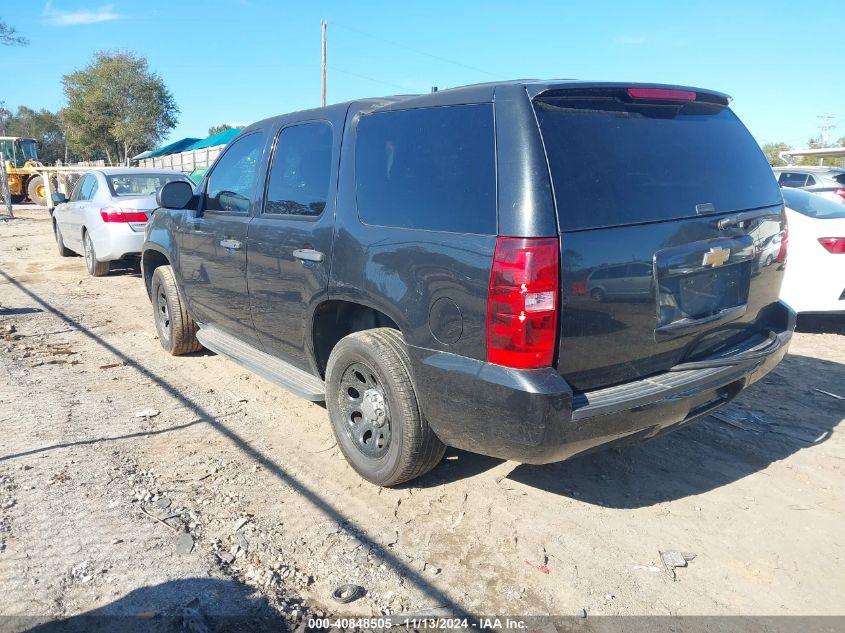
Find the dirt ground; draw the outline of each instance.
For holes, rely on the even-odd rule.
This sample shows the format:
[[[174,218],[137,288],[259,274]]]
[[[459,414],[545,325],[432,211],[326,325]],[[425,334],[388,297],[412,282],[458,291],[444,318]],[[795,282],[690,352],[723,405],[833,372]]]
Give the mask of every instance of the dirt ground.
[[[45,210],[19,205],[16,220],[0,222],[0,338],[0,614],[51,619],[89,612],[138,615],[196,612],[282,619],[295,626],[306,613],[383,614],[444,607],[476,614],[663,614],[748,615],[845,614],[842,590],[845,585],[845,438],[845,359],[845,330],[835,322],[808,322],[794,338],[787,360],[720,414],[650,442],[547,466],[528,466],[450,450],[443,464],[422,479],[397,489],[380,489],[361,480],[345,463],[333,439],[325,408],[302,400],[207,351],[174,359],[160,349],[139,269],[128,266],[104,278],[88,277],[82,258],[59,258]],[[363,585],[367,595],[347,606],[337,605],[330,594],[343,582]],[[660,555],[672,550],[696,555],[672,577]]]

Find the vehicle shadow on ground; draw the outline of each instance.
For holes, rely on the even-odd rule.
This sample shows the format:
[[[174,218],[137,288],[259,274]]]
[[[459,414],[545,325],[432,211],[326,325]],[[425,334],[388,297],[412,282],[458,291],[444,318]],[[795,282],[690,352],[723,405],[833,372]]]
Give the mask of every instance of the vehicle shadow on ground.
[[[140,278],[141,276],[141,266],[140,261],[130,260],[126,261],[122,260],[115,260],[117,261],[112,261],[110,265],[109,276],[126,276]]]
[[[816,390],[821,389],[837,395],[845,395],[845,365],[809,357],[789,355],[771,374],[714,416],[695,421],[673,433],[640,444],[592,453],[563,462],[543,466],[519,465],[508,475],[508,479],[551,493],[610,508],[639,508],[696,495],[733,483],[801,450],[827,441],[837,425],[845,419],[845,401]],[[805,382],[809,375],[815,383],[809,390]]]
[[[824,333],[832,333],[845,335],[845,315],[830,316],[812,315],[800,316],[799,314],[796,330],[800,332],[821,334]]]
[[[283,632],[289,630],[285,619],[249,586],[236,581],[204,578],[187,578],[144,587],[132,591],[116,601],[78,615],[58,620],[46,621],[42,618],[28,616],[6,617],[5,625],[13,624],[6,630],[25,631],[29,633],[71,633],[97,631],[108,631],[132,633],[160,633],[177,631],[206,632],[216,631],[251,632]]]
[[[349,516],[340,508],[325,498],[320,492],[273,460],[221,420],[221,416],[214,416],[201,405],[163,377],[101,337],[87,326],[44,299],[0,268],[0,276],[42,308],[60,320],[68,327],[78,332],[148,379],[165,393],[204,421],[210,429],[226,438],[243,453],[246,458],[252,460],[281,484],[288,486],[327,518],[335,522],[346,532],[359,540],[372,551],[377,551],[385,564],[393,569],[409,585],[417,589],[433,603],[444,606],[454,605],[453,615],[460,618],[469,616],[446,592],[437,585],[437,581],[426,577],[380,543],[356,517]]]

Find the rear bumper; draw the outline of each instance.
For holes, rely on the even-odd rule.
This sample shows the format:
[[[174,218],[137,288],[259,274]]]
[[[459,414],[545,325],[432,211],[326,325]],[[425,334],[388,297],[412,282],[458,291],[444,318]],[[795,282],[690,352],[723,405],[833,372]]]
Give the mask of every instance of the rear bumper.
[[[127,224],[112,223],[98,227],[91,232],[98,261],[104,262],[118,260],[127,257],[136,257],[140,256],[144,240],[144,232],[134,230]]]
[[[794,313],[789,312],[788,326],[775,333],[777,340],[765,341],[748,350],[754,359],[740,364],[670,372],[614,387],[576,394],[554,369],[517,370],[447,353],[410,347],[415,383],[423,413],[436,434],[447,445],[496,457],[537,464],[563,460],[598,448],[648,439],[705,415],[736,397],[743,389],[761,378],[778,364],[787,352],[794,325]]]

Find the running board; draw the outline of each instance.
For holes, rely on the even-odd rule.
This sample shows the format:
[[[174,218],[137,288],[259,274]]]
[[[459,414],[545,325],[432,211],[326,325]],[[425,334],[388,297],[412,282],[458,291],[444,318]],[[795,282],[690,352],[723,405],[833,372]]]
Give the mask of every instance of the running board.
[[[233,337],[212,326],[200,327],[196,335],[200,343],[208,349],[235,362],[254,373],[310,401],[325,401],[325,383],[318,378]]]

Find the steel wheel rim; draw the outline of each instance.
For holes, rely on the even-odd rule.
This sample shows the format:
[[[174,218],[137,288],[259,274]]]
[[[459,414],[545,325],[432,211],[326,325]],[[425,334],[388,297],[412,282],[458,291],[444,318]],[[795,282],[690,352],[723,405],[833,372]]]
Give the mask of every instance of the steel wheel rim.
[[[159,328],[159,335],[166,340],[170,340],[170,332],[171,322],[167,300],[163,290],[160,286],[159,288],[156,300],[156,317]]]
[[[88,266],[89,271],[93,271],[96,263],[93,245],[89,234],[86,232],[85,241],[85,255],[86,263]]]
[[[41,184],[37,184],[35,188],[35,192],[37,197],[41,198],[45,198],[46,196],[46,189],[45,185]]]
[[[382,458],[389,451],[391,435],[390,409],[384,390],[374,371],[365,364],[356,362],[349,365],[342,374],[338,396],[345,434],[355,448],[364,456],[374,459]]]

